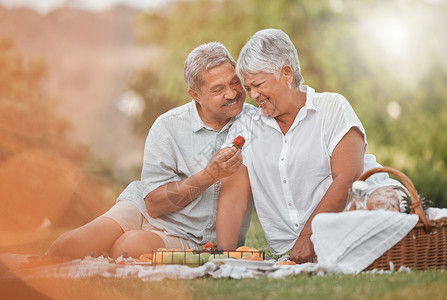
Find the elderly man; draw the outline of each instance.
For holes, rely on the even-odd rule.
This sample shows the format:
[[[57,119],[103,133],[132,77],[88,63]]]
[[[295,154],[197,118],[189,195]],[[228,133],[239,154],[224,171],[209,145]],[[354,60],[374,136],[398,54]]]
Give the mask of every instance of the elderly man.
[[[226,138],[231,125],[244,112],[255,108],[245,103],[245,92],[235,71],[235,62],[226,48],[221,43],[208,43],[195,48],[186,59],[184,67],[184,75],[189,94],[194,101],[173,109],[162,115],[155,121],[148,134],[145,146],[141,181],[132,182],[118,198],[117,203],[107,212],[86,225],[61,235],[49,248],[46,255],[80,258],[90,255],[96,256],[106,253],[115,258],[125,253],[133,258],[160,248],[183,249],[196,248],[210,241],[216,241],[216,213],[221,179],[234,173],[242,163],[241,150],[234,147],[229,147],[219,150]],[[244,243],[253,210],[249,209],[239,235],[239,243]]]

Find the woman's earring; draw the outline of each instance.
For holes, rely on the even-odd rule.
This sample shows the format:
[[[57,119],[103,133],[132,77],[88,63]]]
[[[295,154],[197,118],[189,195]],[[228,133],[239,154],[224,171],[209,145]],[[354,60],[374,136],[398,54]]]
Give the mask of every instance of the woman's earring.
[[[291,89],[291,83],[289,81],[289,89]]]

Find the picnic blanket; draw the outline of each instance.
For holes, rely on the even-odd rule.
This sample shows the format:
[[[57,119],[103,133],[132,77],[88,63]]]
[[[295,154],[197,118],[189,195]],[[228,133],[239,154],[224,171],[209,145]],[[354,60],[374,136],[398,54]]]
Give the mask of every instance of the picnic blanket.
[[[413,228],[417,221],[417,216],[388,211],[355,211],[351,212],[317,215],[312,224],[313,232],[312,239],[318,259],[318,263],[308,263],[296,265],[276,265],[275,262],[289,258],[285,256],[277,260],[269,258],[264,262],[253,263],[243,262],[233,263],[237,260],[210,261],[200,267],[191,267],[183,265],[165,265],[157,266],[130,263],[118,264],[108,258],[102,257],[95,258],[89,257],[52,265],[26,269],[20,267],[28,261],[29,255],[14,254],[8,253],[0,254],[0,279],[15,278],[81,278],[95,276],[129,278],[136,277],[146,281],[157,281],[167,279],[188,279],[204,277],[241,279],[242,278],[256,278],[264,276],[275,278],[280,278],[304,274],[321,275],[339,273],[351,274],[360,272],[395,244]],[[430,216],[434,218],[444,217],[447,213],[447,209],[430,209]],[[398,270],[394,270],[392,266],[390,271],[377,270],[369,271],[383,273],[398,271],[410,271],[403,266]]]
[[[160,281],[166,279],[189,279],[205,277],[242,279],[243,278],[257,278],[265,276],[272,278],[281,278],[306,274],[307,275],[321,275],[334,273],[334,269],[328,269],[322,268],[318,263],[310,263],[295,265],[274,265],[258,267],[249,266],[241,264],[240,265],[216,263],[212,261],[198,267],[191,267],[184,265],[166,265],[156,266],[134,265],[120,265],[112,263],[103,257],[95,258],[88,257],[82,260],[74,260],[70,262],[29,269],[18,269],[10,268],[6,272],[0,273],[0,280],[21,278],[23,280],[35,278],[45,279],[46,278],[60,278],[71,279],[86,278],[95,276],[106,277],[129,278],[139,278],[144,281]],[[13,254],[0,254],[0,262],[8,255],[10,259]],[[27,255],[20,255],[21,260],[26,259]],[[402,268],[397,271],[409,271],[409,269]],[[13,255],[18,259],[18,255]],[[382,272],[391,272],[389,271],[379,271]]]

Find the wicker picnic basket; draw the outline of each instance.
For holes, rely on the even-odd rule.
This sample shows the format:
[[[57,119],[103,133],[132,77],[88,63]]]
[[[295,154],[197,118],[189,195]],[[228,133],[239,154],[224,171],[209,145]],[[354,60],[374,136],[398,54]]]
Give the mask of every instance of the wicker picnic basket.
[[[368,270],[378,269],[381,270],[389,270],[394,266],[395,270],[402,266],[417,270],[430,269],[438,269],[447,268],[447,218],[443,218],[435,220],[428,220],[426,215],[422,208],[422,203],[414,186],[410,179],[403,173],[395,169],[388,167],[382,167],[369,170],[359,177],[359,180],[365,180],[372,175],[376,173],[385,172],[395,175],[405,186],[410,194],[411,204],[411,213],[415,213],[419,216],[419,220],[415,227],[400,241],[365,269]]]

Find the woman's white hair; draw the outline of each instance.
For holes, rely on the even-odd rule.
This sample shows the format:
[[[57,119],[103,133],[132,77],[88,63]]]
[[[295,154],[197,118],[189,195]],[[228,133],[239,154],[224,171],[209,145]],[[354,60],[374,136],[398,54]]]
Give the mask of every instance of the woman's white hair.
[[[210,42],[199,46],[192,50],[185,61],[184,66],[184,79],[186,83],[187,87],[199,92],[202,85],[204,83],[202,77],[202,73],[227,61],[231,63],[234,67],[236,64],[234,60],[229,52],[223,44],[216,42]]]
[[[304,79],[301,73],[300,65],[296,48],[290,39],[288,35],[281,30],[277,29],[265,29],[256,32],[244,46],[241,50],[236,66],[236,72],[242,79],[250,74],[267,73],[273,73],[278,80],[282,69],[286,64],[291,66],[294,75],[293,84],[296,88],[303,84]]]

